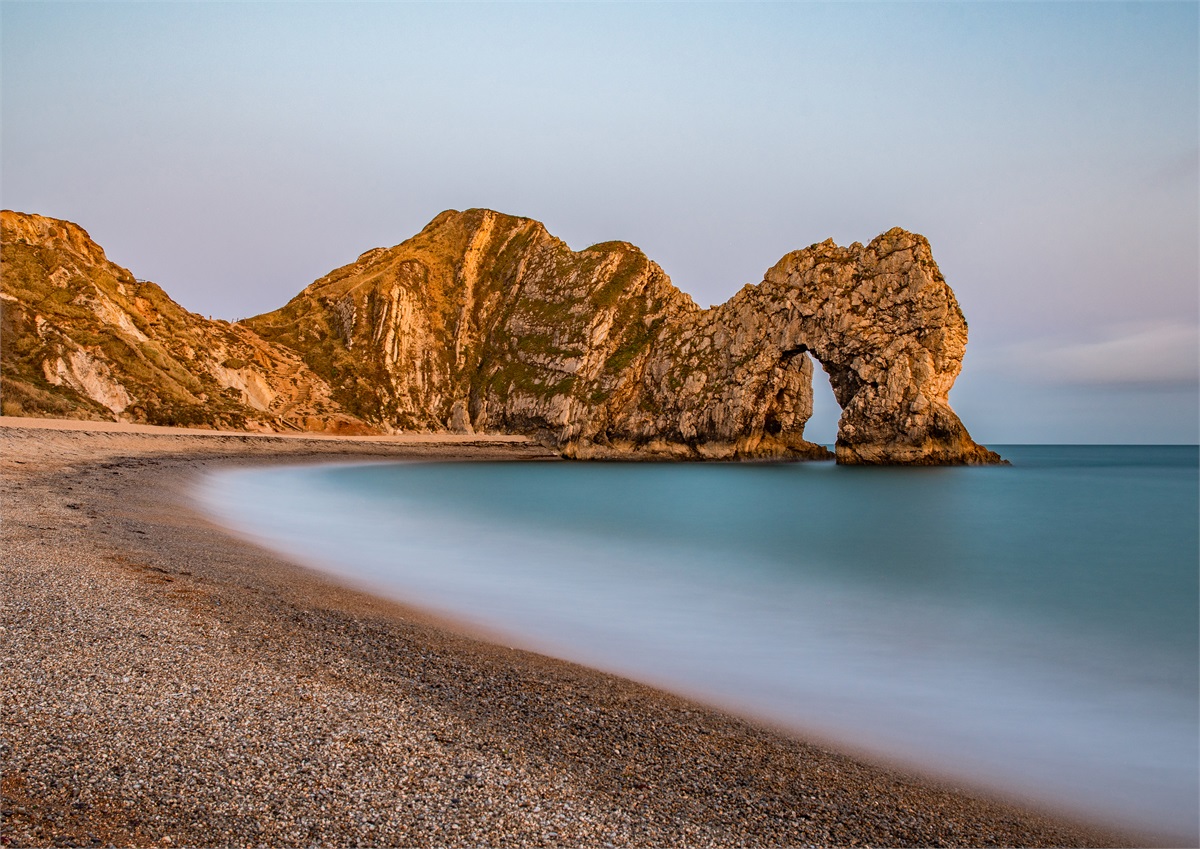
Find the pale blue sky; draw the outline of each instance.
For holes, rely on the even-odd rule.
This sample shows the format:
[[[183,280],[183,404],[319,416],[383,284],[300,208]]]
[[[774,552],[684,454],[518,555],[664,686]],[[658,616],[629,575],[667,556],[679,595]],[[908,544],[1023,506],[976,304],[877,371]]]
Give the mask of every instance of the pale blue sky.
[[[980,441],[1197,441],[1197,333],[1200,280],[1200,27],[1197,3],[561,4],[21,3],[0,3],[3,67],[0,199],[5,207],[76,220],[106,248],[111,259],[157,281],[189,310],[233,319],[278,307],[305,285],[372,246],[398,244],[443,209],[482,206],[537,218],[576,249],[611,238],[634,242],[703,305],[722,301],[792,250],[831,236],[844,245],[899,225],[926,235],[971,324],[971,344],[952,402]],[[836,411],[825,387],[809,435],[831,442]]]

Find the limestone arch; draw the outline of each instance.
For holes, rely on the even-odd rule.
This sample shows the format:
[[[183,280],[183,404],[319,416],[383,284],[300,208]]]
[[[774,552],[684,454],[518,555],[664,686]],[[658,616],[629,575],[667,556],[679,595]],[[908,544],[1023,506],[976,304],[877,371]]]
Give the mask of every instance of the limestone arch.
[[[804,354],[813,357],[826,373],[841,411],[835,447],[837,461],[849,464],[964,464],[1001,462],[999,456],[975,443],[949,404],[948,394],[960,371],[967,338],[967,325],[953,292],[942,277],[924,237],[895,228],[864,246],[858,243],[842,249],[830,241],[787,255],[771,269],[754,293],[764,305],[785,303],[786,309],[776,311],[781,356]]]

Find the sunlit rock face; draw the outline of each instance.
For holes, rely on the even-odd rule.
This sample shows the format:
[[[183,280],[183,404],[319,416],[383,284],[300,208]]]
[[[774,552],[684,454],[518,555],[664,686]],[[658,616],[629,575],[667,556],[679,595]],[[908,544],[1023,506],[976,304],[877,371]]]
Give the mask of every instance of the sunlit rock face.
[[[535,434],[572,458],[821,458],[829,453],[802,438],[812,407],[812,353],[827,371],[843,412],[836,451],[840,463],[998,463],[998,456],[975,444],[947,402],[966,344],[966,323],[923,238],[895,229],[868,244],[841,248],[828,242],[786,255],[757,287],[746,287],[722,306],[703,311],[636,247],[617,241],[574,252],[536,221],[480,210],[442,213],[415,237],[392,249],[376,249],[316,282],[281,310],[248,321],[263,337],[294,349],[334,387],[334,396],[349,413],[388,428],[514,431]]]
[[[771,269],[758,287],[742,292],[761,314],[772,316],[772,332],[790,349],[804,347],[823,365],[842,411],[835,451],[839,462],[857,464],[942,464],[1002,462],[998,455],[976,444],[948,403],[948,394],[961,369],[967,338],[967,324],[952,291],[943,278],[923,237],[894,228],[865,246],[857,243],[843,249],[829,241],[787,255]]]
[[[81,227],[70,222],[4,210],[0,214],[2,257],[0,281],[0,387],[5,415],[47,416],[242,430],[362,433],[374,431],[366,423],[345,415],[329,400],[330,388],[295,352],[269,343],[245,327],[192,314],[173,301],[155,283],[136,279],[128,270],[113,263]]]
[[[111,263],[80,227],[53,219],[4,211],[3,398],[6,412],[266,430],[511,432],[532,435],[569,457],[616,459],[801,459],[830,457],[828,450],[803,439],[812,408],[813,356],[827,372],[842,411],[836,450],[838,462],[908,464],[1000,462],[998,456],[975,444],[947,402],[966,345],[966,323],[923,238],[897,229],[845,249],[828,242],[786,255],[757,286],[746,286],[725,304],[703,311],[634,245],[613,241],[574,252],[536,221],[483,210],[445,211],[414,237],[392,248],[375,248],[309,286],[281,309],[233,325],[184,311],[154,285]]]

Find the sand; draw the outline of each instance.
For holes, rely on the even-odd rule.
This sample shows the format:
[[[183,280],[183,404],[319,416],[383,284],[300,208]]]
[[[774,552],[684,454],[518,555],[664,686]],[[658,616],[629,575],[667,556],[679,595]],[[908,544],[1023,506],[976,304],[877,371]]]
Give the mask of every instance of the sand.
[[[2,698],[2,845],[280,846],[319,845],[419,846],[1114,845],[1142,842],[979,797],[924,779],[841,755],[650,688],[564,662],[483,642],[419,611],[363,594],[236,539],[197,515],[188,505],[187,486],[199,470],[267,463],[348,459],[546,459],[545,450],[523,439],[482,437],[286,438],[6,418],[0,422],[0,485],[3,493]]]

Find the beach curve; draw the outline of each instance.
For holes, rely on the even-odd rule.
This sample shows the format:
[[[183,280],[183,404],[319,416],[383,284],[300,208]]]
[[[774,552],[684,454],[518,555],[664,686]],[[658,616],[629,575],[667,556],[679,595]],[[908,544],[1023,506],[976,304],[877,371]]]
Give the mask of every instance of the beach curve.
[[[548,453],[528,441],[291,438],[50,425],[46,421],[6,419],[0,429],[0,474],[5,490],[3,626],[6,658],[3,841],[9,844],[223,845],[231,843],[417,845],[833,845],[1110,845],[1147,842],[1055,820],[854,760],[614,676],[457,634],[421,612],[360,593],[236,539],[185,508],[187,479],[198,470],[249,464],[348,459],[531,459]]]

